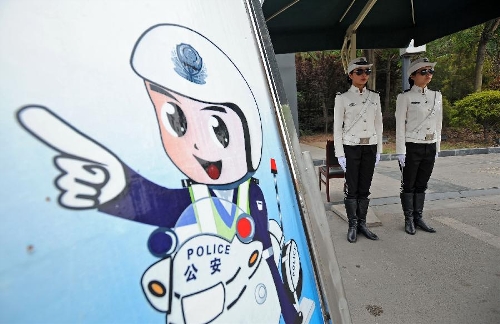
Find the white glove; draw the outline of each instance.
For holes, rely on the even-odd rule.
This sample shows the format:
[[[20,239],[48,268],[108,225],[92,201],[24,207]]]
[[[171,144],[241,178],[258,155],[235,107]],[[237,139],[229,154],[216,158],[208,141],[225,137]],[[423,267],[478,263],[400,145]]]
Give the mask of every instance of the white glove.
[[[403,167],[405,166],[405,154],[401,154],[397,155],[397,157],[402,168]]]
[[[61,173],[55,180],[56,187],[61,191],[59,202],[63,207],[75,209],[86,209],[95,208],[102,204],[111,200],[119,194],[126,186],[126,180],[122,164],[115,155],[99,144],[74,128],[48,109],[41,106],[26,106],[17,113],[18,120],[25,129],[48,146],[59,152],[54,161],[57,168]]]
[[[435,159],[437,159],[439,155],[439,152],[436,152]]]
[[[375,166],[377,166],[378,162],[379,164],[380,158],[380,153],[377,153],[376,156]]]
[[[343,156],[341,156],[337,158],[339,163],[339,164],[345,173],[346,171],[346,158]]]

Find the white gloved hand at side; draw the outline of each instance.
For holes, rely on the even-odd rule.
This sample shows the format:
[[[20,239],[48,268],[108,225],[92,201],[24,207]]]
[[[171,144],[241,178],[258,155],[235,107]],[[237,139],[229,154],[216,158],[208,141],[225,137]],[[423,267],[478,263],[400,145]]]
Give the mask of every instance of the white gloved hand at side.
[[[339,164],[345,173],[346,171],[346,158],[343,156],[341,156],[337,158],[339,163]]]
[[[397,155],[397,157],[402,168],[403,167],[405,166],[405,154],[401,154]]]
[[[379,164],[380,158],[380,153],[377,153],[376,156],[375,166],[377,166],[378,162]]]

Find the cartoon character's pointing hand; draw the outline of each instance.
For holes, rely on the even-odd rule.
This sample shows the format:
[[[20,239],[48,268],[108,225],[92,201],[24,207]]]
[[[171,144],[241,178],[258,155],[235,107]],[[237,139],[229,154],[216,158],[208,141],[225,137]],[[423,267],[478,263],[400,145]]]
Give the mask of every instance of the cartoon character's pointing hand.
[[[54,159],[55,166],[61,171],[61,175],[56,178],[55,183],[60,192],[59,202],[62,206],[72,209],[88,209],[96,207],[115,198],[127,186],[123,166],[119,159],[112,153],[70,125],[58,116],[43,106],[25,106],[18,111],[17,118],[21,125],[34,136],[59,153]]]

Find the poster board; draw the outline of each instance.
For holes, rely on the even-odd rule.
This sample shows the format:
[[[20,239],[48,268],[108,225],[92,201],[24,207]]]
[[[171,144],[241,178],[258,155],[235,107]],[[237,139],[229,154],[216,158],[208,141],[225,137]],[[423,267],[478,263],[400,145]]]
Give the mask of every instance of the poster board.
[[[290,167],[276,117],[276,100],[248,1],[64,1],[3,1],[0,13],[0,62],[2,179],[0,215],[3,233],[0,239],[1,322],[94,322],[277,323],[284,322],[323,323],[323,309]]]

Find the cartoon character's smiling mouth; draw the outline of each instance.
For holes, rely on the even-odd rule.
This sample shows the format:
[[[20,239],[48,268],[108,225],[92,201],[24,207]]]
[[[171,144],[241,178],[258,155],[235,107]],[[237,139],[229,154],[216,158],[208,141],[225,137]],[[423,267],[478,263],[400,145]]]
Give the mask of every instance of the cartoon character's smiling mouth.
[[[220,177],[221,172],[222,168],[222,162],[221,160],[217,161],[207,161],[202,159],[195,156],[195,157],[211,179],[216,180]]]

